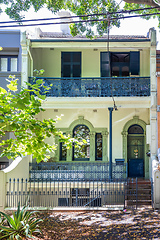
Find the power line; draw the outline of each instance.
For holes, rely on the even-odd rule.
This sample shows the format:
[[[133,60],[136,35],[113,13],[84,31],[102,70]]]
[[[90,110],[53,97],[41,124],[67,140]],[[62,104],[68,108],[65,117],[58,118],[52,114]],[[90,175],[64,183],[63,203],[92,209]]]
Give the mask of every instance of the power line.
[[[32,24],[18,25],[10,25],[4,26],[6,25],[0,25],[0,28],[16,27],[23,27],[34,26],[49,25],[55,25],[64,24],[79,23],[93,22],[104,21],[108,21],[108,19],[101,18],[103,19],[95,19],[79,20],[75,21],[63,22],[58,22],[52,23],[54,22],[48,23],[36,23]],[[110,18],[110,21],[113,21],[121,19],[133,18],[137,17],[150,16],[156,15],[160,15],[160,11],[159,13],[143,14],[134,15],[130,16],[125,16]]]
[[[58,20],[72,18],[82,18],[86,17],[101,16],[106,16],[108,13],[109,15],[116,14],[127,14],[127,13],[129,14],[133,12],[149,10],[156,9],[160,8],[160,7],[151,7],[147,8],[143,8],[130,10],[121,10],[113,12],[109,12],[96,14],[80,15],[74,16],[73,15],[68,17],[64,17],[50,18],[34,19],[24,20],[20,20],[10,21],[0,22],[0,24],[15,23],[31,22],[38,21],[43,21]]]

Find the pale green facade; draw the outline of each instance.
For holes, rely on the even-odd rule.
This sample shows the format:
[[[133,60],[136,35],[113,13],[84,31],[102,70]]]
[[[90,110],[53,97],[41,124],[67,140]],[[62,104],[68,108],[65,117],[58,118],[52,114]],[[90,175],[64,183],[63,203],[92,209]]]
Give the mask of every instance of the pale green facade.
[[[117,159],[125,159],[125,163],[128,161],[127,152],[128,130],[131,125],[138,125],[143,128],[144,158],[144,177],[149,178],[151,170],[151,164],[152,158],[155,158],[156,154],[157,137],[156,122],[156,63],[155,59],[156,49],[156,43],[154,40],[155,31],[150,31],[150,39],[146,40],[119,40],[111,41],[109,45],[110,52],[122,52],[140,51],[140,77],[150,77],[151,81],[151,92],[150,96],[118,97],[114,98],[118,111],[113,111],[113,132],[112,136],[113,140],[113,162]],[[33,69],[45,69],[44,77],[61,78],[61,52],[81,52],[81,77],[85,78],[90,77],[101,77],[101,67],[100,52],[107,52],[107,41],[103,40],[95,41],[71,38],[67,40],[59,38],[54,40],[49,38],[43,39],[25,40],[24,34],[22,40],[24,42],[22,55],[24,60],[27,59],[27,72],[23,75],[22,82],[33,76]],[[56,127],[66,133],[72,136],[74,127],[78,125],[86,125],[90,131],[90,161],[96,161],[95,152],[95,133],[101,133],[103,141],[103,154],[102,161],[109,161],[109,113],[108,108],[113,106],[113,97],[48,97],[43,105],[46,111],[38,116],[40,119],[47,118],[54,118],[63,114],[62,120],[57,122]],[[48,139],[47,141],[51,143],[55,140],[58,145],[57,151],[53,157],[55,162],[61,160],[58,139]],[[67,152],[66,161],[73,161],[73,152],[70,148]],[[151,158],[146,155],[147,151],[151,151]]]
[[[56,47],[54,43],[50,44],[48,48],[46,46],[45,48],[41,47],[45,44],[41,43],[42,46],[37,46],[39,44],[32,43],[33,48],[31,48],[32,57],[36,60],[33,65],[34,69],[44,69],[45,71],[44,77],[61,77],[61,52],[72,52],[76,51],[81,52],[82,58],[81,73],[81,77],[100,77],[100,52],[107,52],[107,48],[104,43],[97,43],[96,48],[90,46],[90,44],[86,42],[82,48],[81,43],[77,44],[65,42],[63,47],[58,46]],[[110,45],[110,51],[115,52],[121,52],[140,51],[140,76],[150,76],[150,55],[149,42],[147,43],[148,47],[142,47],[142,43],[137,44],[132,48],[130,47],[132,43],[128,42],[129,43],[117,43],[117,47],[112,47],[112,42]],[[119,47],[119,45],[123,45]]]

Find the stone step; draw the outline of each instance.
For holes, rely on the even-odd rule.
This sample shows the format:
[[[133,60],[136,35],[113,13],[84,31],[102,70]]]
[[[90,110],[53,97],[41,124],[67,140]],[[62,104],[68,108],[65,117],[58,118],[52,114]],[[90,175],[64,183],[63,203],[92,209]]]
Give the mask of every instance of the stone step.
[[[152,201],[150,200],[136,200],[138,201],[134,200],[127,200],[126,199],[125,204],[129,206],[133,205],[137,205],[135,204],[140,205],[152,205]]]
[[[149,200],[150,201],[151,200],[151,196],[147,196],[143,197],[145,196],[141,197],[143,196],[138,196],[137,199],[140,200],[148,201]],[[126,200],[136,200],[136,196],[128,196]]]
[[[137,179],[137,181],[136,183],[136,179],[128,179],[128,183],[127,181],[125,192],[126,196],[126,200],[125,200],[127,205],[131,206],[132,205],[150,205],[152,204],[151,195],[151,182],[149,180],[143,179]]]
[[[126,194],[129,195],[133,195],[131,194],[135,195],[137,193],[139,195],[145,195],[143,196],[147,195],[151,195],[151,189],[148,189],[144,190],[138,189],[138,191],[137,191],[134,189],[126,189]]]

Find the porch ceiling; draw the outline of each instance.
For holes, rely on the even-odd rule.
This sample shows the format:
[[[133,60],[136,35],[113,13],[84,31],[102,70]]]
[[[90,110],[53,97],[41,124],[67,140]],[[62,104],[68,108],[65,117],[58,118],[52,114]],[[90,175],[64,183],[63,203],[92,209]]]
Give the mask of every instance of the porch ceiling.
[[[62,42],[51,41],[47,41],[49,42],[32,42],[31,44],[31,48],[53,48],[68,49],[72,48],[72,49],[76,48],[75,49],[79,48],[84,49],[96,48],[99,49],[106,49],[106,45],[107,41],[101,42],[80,42],[70,41],[66,42],[60,41]],[[150,46],[150,41],[132,42],[127,42],[123,41],[121,42],[110,42],[110,49],[117,49],[122,48],[129,49],[133,49],[135,50],[140,48],[142,49],[151,47]]]
[[[53,109],[53,105],[55,109],[56,108],[63,109],[65,108],[70,109],[85,108],[89,108],[93,109],[97,108],[100,109],[104,108],[113,107],[113,99],[110,97],[95,97],[89,98],[77,97],[73,98],[67,97],[49,97],[43,103],[43,107],[46,109]],[[150,96],[148,97],[114,97],[115,102],[116,100],[116,105],[120,108],[150,108],[151,102],[151,98]],[[54,106],[53,104],[54,102]]]

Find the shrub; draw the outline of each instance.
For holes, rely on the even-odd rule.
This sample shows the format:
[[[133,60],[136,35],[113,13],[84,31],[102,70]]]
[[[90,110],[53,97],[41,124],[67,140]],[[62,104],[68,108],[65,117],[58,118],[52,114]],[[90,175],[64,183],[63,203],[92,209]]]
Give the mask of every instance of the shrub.
[[[16,212],[13,212],[13,216],[11,216],[2,212],[0,212],[0,239],[8,239],[12,240],[17,239],[17,240],[27,238],[32,238],[33,233],[41,233],[40,228],[39,230],[39,225],[42,220],[36,217],[35,213],[37,213],[35,211],[33,212],[28,211],[28,206],[23,206],[22,210],[21,208],[20,210],[20,204],[19,204]]]

